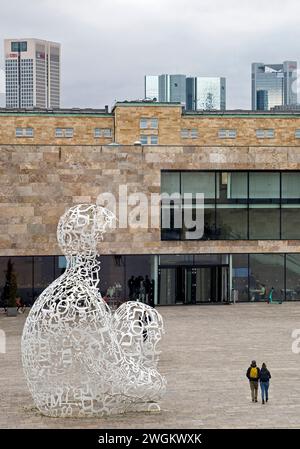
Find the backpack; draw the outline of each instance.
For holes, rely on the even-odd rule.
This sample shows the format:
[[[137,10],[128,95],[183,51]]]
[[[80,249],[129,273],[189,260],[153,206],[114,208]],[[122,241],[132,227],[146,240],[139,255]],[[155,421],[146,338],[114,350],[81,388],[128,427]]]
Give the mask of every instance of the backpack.
[[[258,377],[258,368],[256,367],[251,367],[250,372],[250,378],[255,379],[259,378]]]

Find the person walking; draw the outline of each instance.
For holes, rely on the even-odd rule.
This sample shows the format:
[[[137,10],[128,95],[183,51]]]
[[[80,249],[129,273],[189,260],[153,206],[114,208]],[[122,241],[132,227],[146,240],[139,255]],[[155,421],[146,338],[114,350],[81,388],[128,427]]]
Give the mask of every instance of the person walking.
[[[258,383],[260,375],[260,369],[258,368],[255,360],[254,359],[251,363],[251,364],[246,373],[246,376],[249,380],[250,388],[251,392],[252,402],[259,402],[257,401],[258,389]]]
[[[266,364],[262,362],[262,366],[260,370],[260,374],[259,376],[261,391],[262,400],[262,404],[265,404],[265,402],[268,402],[268,398],[269,382],[271,378],[271,376],[270,372],[267,368]]]

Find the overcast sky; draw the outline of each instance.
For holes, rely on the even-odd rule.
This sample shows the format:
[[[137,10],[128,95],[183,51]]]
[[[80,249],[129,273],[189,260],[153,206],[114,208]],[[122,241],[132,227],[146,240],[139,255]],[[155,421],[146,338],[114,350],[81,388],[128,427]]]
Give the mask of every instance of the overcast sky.
[[[177,73],[208,76],[225,76],[227,80],[227,108],[250,108],[250,76],[251,62],[279,63],[285,60],[298,60],[300,48],[300,28],[299,24],[300,0],[181,0],[0,0],[0,39],[33,37],[60,42],[62,46],[62,66],[61,107],[103,107],[106,103],[110,106],[117,100],[143,98],[143,74]],[[1,43],[0,68],[4,67],[3,43]],[[0,92],[4,76],[0,74]]]

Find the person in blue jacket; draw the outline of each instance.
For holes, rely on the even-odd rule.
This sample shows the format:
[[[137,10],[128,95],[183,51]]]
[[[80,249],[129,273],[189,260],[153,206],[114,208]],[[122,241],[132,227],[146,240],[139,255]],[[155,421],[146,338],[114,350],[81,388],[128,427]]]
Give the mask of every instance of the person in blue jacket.
[[[270,371],[267,368],[266,364],[264,363],[262,363],[262,367],[261,367],[259,375],[259,379],[260,383],[262,400],[262,404],[265,404],[265,402],[268,402],[268,396],[269,384],[271,377]]]

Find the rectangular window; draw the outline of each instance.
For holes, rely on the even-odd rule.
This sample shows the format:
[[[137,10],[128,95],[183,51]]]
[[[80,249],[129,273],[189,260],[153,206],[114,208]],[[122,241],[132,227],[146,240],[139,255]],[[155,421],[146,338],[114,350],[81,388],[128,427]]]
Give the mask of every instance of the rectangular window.
[[[11,51],[13,52],[17,52],[21,51],[22,52],[27,51],[27,42],[25,41],[21,42],[11,42]]]
[[[154,129],[158,129],[158,119],[156,118],[141,118],[140,121],[140,129],[148,129],[146,128]]]
[[[221,138],[236,138],[237,133],[235,129],[220,129],[218,133],[218,137]]]
[[[101,137],[102,135],[102,130],[99,128],[95,128],[94,131],[94,137],[97,138]]]
[[[144,118],[141,118],[140,121],[140,129],[146,129],[148,126],[148,120]]]
[[[274,138],[275,134],[274,129],[257,129],[256,132],[256,137],[259,138]]]
[[[298,138],[296,139],[300,138],[300,129],[296,129],[295,132],[295,138]]]
[[[276,240],[283,239],[300,240],[300,171],[233,171],[229,172],[215,171],[193,171],[161,172],[161,192],[167,191],[170,195],[178,191],[181,195],[180,202],[177,206],[182,212],[182,223],[184,223],[184,215],[187,209],[192,209],[192,215],[195,219],[197,209],[203,205],[196,204],[196,193],[202,193],[204,197],[204,232],[203,239],[220,240]],[[171,229],[162,229],[162,239],[184,240],[191,237],[186,236],[185,228],[182,224]],[[164,213],[175,214],[175,208],[164,204]],[[183,194],[190,194],[191,204],[183,203]]]
[[[27,127],[29,128],[23,128],[17,127],[15,133],[16,137],[32,137],[34,136],[34,132],[33,128]]]
[[[73,137],[74,131],[73,133],[73,128],[56,128],[55,133],[55,137],[62,138],[69,138]]]
[[[158,143],[158,136],[156,135],[151,135],[150,137],[150,141],[151,145],[157,145]]]
[[[151,118],[150,121],[150,128],[153,129],[157,129],[158,127],[158,119],[156,118]]]
[[[181,138],[189,138],[189,130],[187,129],[181,129]]]
[[[73,128],[66,128],[65,131],[65,137],[69,137],[67,138],[73,137]]]
[[[190,135],[192,139],[197,138],[198,138],[198,130],[196,129],[191,129],[190,134]]]
[[[55,137],[62,137],[64,136],[63,129],[61,128],[56,128],[55,133]]]
[[[108,138],[110,138],[112,134],[112,130],[110,128],[107,128],[103,129],[103,137]]]
[[[193,139],[198,138],[198,130],[194,128],[192,129],[181,129],[181,138],[189,138]]]
[[[147,145],[148,143],[148,136],[146,135],[141,135],[140,137],[140,141],[142,145]]]

